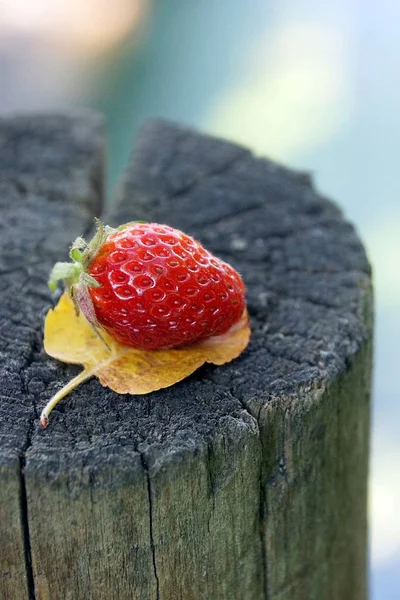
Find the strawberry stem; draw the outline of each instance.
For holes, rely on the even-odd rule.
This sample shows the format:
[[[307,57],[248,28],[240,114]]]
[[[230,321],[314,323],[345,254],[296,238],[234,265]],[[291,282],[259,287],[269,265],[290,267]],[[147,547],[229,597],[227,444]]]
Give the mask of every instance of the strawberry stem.
[[[60,390],[52,397],[43,410],[40,417],[41,426],[45,429],[48,426],[49,416],[53,409],[58,403],[61,400],[73,390],[93,375],[92,371],[84,369],[81,373],[70,381]]]

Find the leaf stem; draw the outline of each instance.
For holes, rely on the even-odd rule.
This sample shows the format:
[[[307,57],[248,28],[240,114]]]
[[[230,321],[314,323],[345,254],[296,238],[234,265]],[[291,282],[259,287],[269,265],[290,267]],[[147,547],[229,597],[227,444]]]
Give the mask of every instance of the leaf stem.
[[[52,397],[43,410],[40,417],[40,421],[41,425],[44,429],[48,426],[49,416],[54,407],[67,395],[74,389],[93,375],[93,371],[89,369],[84,369],[82,372],[70,381],[60,390]]]

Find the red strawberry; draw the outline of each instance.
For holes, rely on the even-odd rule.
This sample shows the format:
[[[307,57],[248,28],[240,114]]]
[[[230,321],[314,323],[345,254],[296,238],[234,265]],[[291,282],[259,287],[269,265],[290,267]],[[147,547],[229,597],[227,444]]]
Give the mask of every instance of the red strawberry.
[[[153,223],[131,223],[114,230],[98,223],[98,230],[94,239],[87,245],[81,237],[74,244],[70,253],[73,263],[56,263],[51,275],[49,285],[54,290],[58,279],[65,279],[67,287],[77,306],[96,330],[102,327],[113,337],[121,343],[145,350],[175,347],[227,332],[241,317],[245,308],[245,287],[238,273],[229,265],[215,257],[194,240],[180,231],[167,226]]]

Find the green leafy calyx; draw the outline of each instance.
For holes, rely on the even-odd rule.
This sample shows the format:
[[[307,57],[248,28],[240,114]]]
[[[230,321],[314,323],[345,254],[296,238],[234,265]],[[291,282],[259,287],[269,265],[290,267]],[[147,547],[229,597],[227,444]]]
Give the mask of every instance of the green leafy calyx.
[[[110,234],[119,230],[104,225],[100,220],[95,219],[96,225],[96,231],[94,236],[91,241],[87,242],[82,237],[78,237],[72,244],[69,254],[72,262],[57,262],[52,269],[48,282],[49,288],[53,291],[55,291],[60,281],[64,281],[67,290],[75,306],[76,313],[82,312],[95,333],[102,339],[100,332],[101,327],[97,319],[91,297],[87,288],[94,287],[100,287],[100,283],[87,272],[92,262]]]

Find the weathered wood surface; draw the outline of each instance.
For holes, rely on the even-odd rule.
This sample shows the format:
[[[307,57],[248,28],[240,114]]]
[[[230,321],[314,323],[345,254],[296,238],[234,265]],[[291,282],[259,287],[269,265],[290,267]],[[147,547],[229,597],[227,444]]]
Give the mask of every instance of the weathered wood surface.
[[[78,370],[73,366],[61,365],[46,357],[41,348],[42,318],[52,299],[46,288],[47,271],[56,259],[63,259],[69,240],[87,228],[91,213],[100,211],[102,181],[100,176],[101,148],[98,119],[21,119],[0,122],[0,178],[2,211],[1,262],[1,377],[0,598],[13,599],[261,600],[366,600],[366,489],[368,452],[372,314],[369,266],[358,238],[335,205],[315,194],[307,175],[289,171],[233,145],[160,122],[144,128],[107,220],[112,224],[135,220],[154,220],[182,228],[239,269],[246,281],[253,334],[250,347],[239,359],[223,367],[207,366],[170,389],[139,397],[120,396],[102,388],[96,379],[88,382],[55,409],[48,429],[42,432],[36,418],[46,399]]]
[[[91,225],[93,214],[101,211],[101,197],[96,183],[101,180],[103,140],[101,118],[84,114],[66,116],[24,117],[0,120],[0,382],[0,599],[22,600],[28,597],[28,585],[32,587],[31,575],[27,575],[27,564],[30,560],[24,474],[25,452],[31,445],[31,438],[37,423],[37,409],[47,385],[60,379],[58,366],[43,361],[41,334],[43,316],[50,303],[46,283],[50,264],[59,257],[61,247],[67,249],[72,235],[78,234]]]

